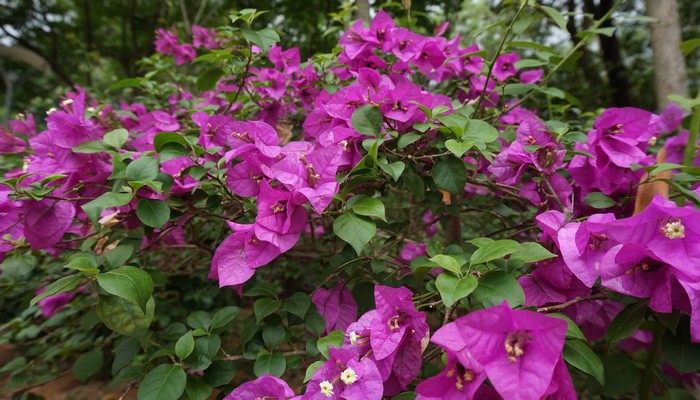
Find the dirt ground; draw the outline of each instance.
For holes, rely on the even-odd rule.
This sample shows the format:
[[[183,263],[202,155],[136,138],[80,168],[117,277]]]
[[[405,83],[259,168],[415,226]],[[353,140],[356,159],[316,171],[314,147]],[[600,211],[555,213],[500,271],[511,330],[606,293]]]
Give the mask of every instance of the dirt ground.
[[[136,399],[136,388],[132,389],[124,396],[128,387],[127,383],[114,390],[107,390],[106,386],[109,382],[90,381],[84,384],[77,380],[71,373],[67,373],[59,378],[33,388],[28,392],[41,396],[47,400],[132,400]],[[4,365],[17,356],[12,345],[2,345],[0,348],[0,366]],[[14,393],[4,389],[0,389],[0,395],[0,399],[10,399]],[[0,388],[6,387],[5,386],[6,378],[0,380]]]

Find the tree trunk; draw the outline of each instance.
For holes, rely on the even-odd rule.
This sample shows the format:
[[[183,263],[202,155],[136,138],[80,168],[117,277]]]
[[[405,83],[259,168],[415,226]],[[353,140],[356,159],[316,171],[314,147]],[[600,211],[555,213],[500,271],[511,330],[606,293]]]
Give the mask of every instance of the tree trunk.
[[[634,106],[630,93],[630,83],[627,77],[628,73],[626,67],[623,62],[620,45],[615,33],[611,36],[599,35],[599,40],[601,47],[603,60],[605,65],[608,78],[608,86],[611,93],[614,105],[618,107]],[[596,20],[601,18],[613,7],[613,0],[602,0],[596,5],[593,0],[584,0],[584,6],[586,11],[593,14]],[[613,27],[612,19],[609,19],[602,24],[600,28]]]
[[[658,20],[658,22],[651,23],[651,41],[653,53],[653,61],[657,109],[662,110],[669,104],[668,96],[674,94],[688,96],[688,78],[685,60],[679,48],[681,37],[680,21],[677,0],[646,0],[646,7],[647,15]]]
[[[370,22],[370,9],[369,0],[356,0],[357,10],[357,18],[361,19],[366,22]]]

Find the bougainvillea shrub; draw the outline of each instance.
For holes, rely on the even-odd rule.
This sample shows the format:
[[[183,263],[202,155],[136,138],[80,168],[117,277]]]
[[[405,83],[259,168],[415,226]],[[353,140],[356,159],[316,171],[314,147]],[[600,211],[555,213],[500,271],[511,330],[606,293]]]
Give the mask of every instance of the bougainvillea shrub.
[[[693,111],[673,104],[660,115],[634,108],[581,109],[573,95],[545,85],[551,76],[571,62],[580,46],[563,55],[549,47],[518,40],[523,18],[547,18],[561,26],[566,20],[552,8],[524,3],[507,9],[498,49],[482,49],[467,38],[444,36],[447,24],[432,34],[414,32],[407,21],[380,10],[370,23],[348,23],[335,51],[303,60],[298,49],[286,48],[275,29],[253,29],[257,10],[233,12],[230,26],[213,29],[194,26],[190,37],[175,28],[158,29],[154,56],[143,61],[144,76],[118,82],[103,97],[77,87],[44,116],[21,115],[0,131],[5,172],[0,191],[2,314],[1,341],[15,344],[19,356],[3,367],[10,391],[21,397],[29,387],[71,371],[82,382],[96,375],[145,399],[205,399],[213,394],[225,399],[553,399],[685,396],[696,387],[700,355],[700,206],[695,149],[700,112],[686,130],[683,119]],[[601,27],[607,15],[582,34],[581,44],[607,31]]]

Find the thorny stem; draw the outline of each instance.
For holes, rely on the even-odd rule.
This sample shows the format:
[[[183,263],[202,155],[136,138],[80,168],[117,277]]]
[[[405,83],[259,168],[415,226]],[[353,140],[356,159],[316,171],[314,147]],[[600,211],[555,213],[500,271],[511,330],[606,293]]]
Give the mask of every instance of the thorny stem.
[[[559,197],[556,191],[551,184],[548,177],[543,177],[542,180],[545,184],[549,192],[548,197],[552,198],[557,204],[560,208],[562,212],[566,215],[568,221],[572,215],[571,211],[567,208],[565,206]]]
[[[253,56],[252,45],[249,49],[249,53],[243,74],[242,73],[240,78],[237,91],[234,97],[230,102],[226,109],[222,115],[226,115],[230,110],[237,100],[241,93],[245,85],[251,65]]]

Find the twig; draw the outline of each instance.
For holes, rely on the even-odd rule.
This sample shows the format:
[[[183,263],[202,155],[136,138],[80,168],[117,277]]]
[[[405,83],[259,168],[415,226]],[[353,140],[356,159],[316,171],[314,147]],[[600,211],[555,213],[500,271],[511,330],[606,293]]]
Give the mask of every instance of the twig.
[[[600,300],[607,299],[607,293],[598,293],[590,296],[578,297],[567,302],[556,305],[538,308],[536,312],[549,312],[561,310],[571,305],[584,301]]]

